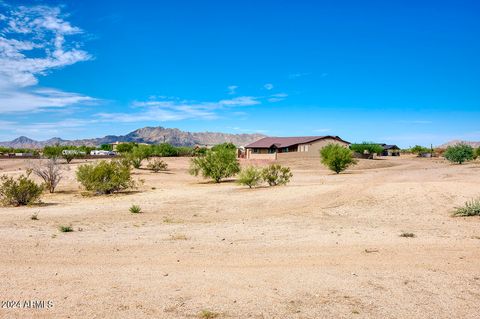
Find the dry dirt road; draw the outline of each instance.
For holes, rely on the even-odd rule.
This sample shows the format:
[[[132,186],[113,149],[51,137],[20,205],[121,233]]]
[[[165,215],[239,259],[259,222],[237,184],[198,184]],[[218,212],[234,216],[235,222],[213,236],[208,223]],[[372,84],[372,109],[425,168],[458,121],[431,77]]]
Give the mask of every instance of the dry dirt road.
[[[83,197],[74,178],[76,164],[72,164],[56,194],[43,196],[43,205],[17,208],[0,207],[0,300],[40,300],[54,302],[49,309],[0,309],[0,318],[202,318],[358,318],[480,318],[480,217],[452,218],[452,209],[479,195],[480,163],[452,165],[438,159],[419,159],[402,157],[373,161],[364,160],[354,169],[340,175],[332,175],[315,160],[286,162],[293,170],[294,176],[289,186],[252,189],[241,187],[232,182],[210,184],[187,174],[188,159],[180,158],[167,159],[171,171],[157,174],[142,170],[135,170],[135,179],[144,179],[144,184],[135,192],[110,196]],[[24,160],[0,160],[0,174],[18,174],[25,166]],[[132,204],[139,204],[145,213],[134,215],[127,211]],[[75,231],[70,233],[58,232],[58,225],[71,225]],[[402,232],[415,233],[415,238],[399,237]],[[33,213],[38,213],[38,220],[29,219]]]

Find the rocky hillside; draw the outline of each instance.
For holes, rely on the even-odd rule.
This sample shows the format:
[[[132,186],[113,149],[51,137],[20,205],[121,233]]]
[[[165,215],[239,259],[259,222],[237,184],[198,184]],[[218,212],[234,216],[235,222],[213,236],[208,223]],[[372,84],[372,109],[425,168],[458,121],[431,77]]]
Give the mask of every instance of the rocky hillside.
[[[152,144],[166,142],[178,146],[211,145],[227,142],[231,142],[238,146],[243,146],[266,136],[261,134],[231,134],[215,132],[192,132],[182,131],[176,128],[150,127],[146,127],[136,130],[125,135],[118,136],[110,135],[99,138],[78,140],[66,140],[59,138],[54,138],[43,141],[37,141],[24,136],[15,139],[7,142],[0,142],[0,146],[4,146],[18,148],[41,148],[47,145],[74,145],[78,146],[82,145],[95,146],[107,143],[120,142],[129,142],[148,143]]]
[[[469,145],[475,148],[476,148],[480,147],[480,142],[467,141],[457,140],[452,140],[437,147],[442,148],[447,148],[448,146],[452,146],[457,144],[462,143]]]

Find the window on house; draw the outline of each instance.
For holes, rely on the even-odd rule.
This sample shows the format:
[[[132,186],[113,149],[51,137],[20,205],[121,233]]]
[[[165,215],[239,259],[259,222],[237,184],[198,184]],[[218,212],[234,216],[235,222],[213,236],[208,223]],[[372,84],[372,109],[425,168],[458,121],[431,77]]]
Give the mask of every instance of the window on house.
[[[288,146],[287,148],[283,148],[283,152],[288,152],[289,151]]]
[[[256,148],[254,148],[253,151],[253,153],[258,153],[258,149]]]
[[[276,150],[274,148],[270,148],[269,150],[268,148],[268,153],[271,154],[276,153]]]

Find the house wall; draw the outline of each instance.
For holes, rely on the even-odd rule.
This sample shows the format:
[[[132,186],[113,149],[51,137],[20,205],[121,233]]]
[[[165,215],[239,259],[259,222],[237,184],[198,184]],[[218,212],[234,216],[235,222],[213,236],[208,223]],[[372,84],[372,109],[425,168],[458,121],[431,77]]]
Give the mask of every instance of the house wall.
[[[265,149],[261,149],[259,151],[261,152],[257,153],[253,153],[252,150],[253,149],[246,149],[246,158],[249,159],[269,160],[276,160],[277,158],[277,154],[275,153],[267,153],[269,152]]]
[[[293,158],[316,157],[320,157],[320,149],[330,144],[338,144],[348,148],[348,143],[347,143],[330,138],[319,140],[315,142],[304,144],[298,144],[298,152],[283,153],[279,153],[278,156],[279,159],[284,158]]]

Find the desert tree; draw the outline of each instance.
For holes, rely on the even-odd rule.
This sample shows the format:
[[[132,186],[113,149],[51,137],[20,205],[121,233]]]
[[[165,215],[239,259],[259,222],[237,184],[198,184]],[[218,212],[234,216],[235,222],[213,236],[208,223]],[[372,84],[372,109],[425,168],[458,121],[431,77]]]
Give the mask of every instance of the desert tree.
[[[59,183],[62,178],[62,172],[64,169],[58,162],[57,158],[51,158],[46,160],[41,160],[37,162],[30,162],[29,166],[32,172],[43,180],[45,188],[51,193],[54,193],[55,189]]]
[[[338,144],[330,144],[320,149],[321,162],[331,170],[338,174],[343,171],[347,169],[348,167],[357,163],[356,159],[354,159],[352,151]]]
[[[467,161],[473,160],[474,158],[474,148],[469,145],[462,143],[452,146],[448,146],[444,154],[444,157],[449,161],[453,163],[456,163],[461,164]]]
[[[220,147],[215,150],[208,150],[204,156],[196,157],[191,159],[190,174],[196,176],[200,174],[206,178],[210,178],[218,184],[222,179],[236,175],[240,170],[240,166],[236,156],[236,151],[227,147]]]

